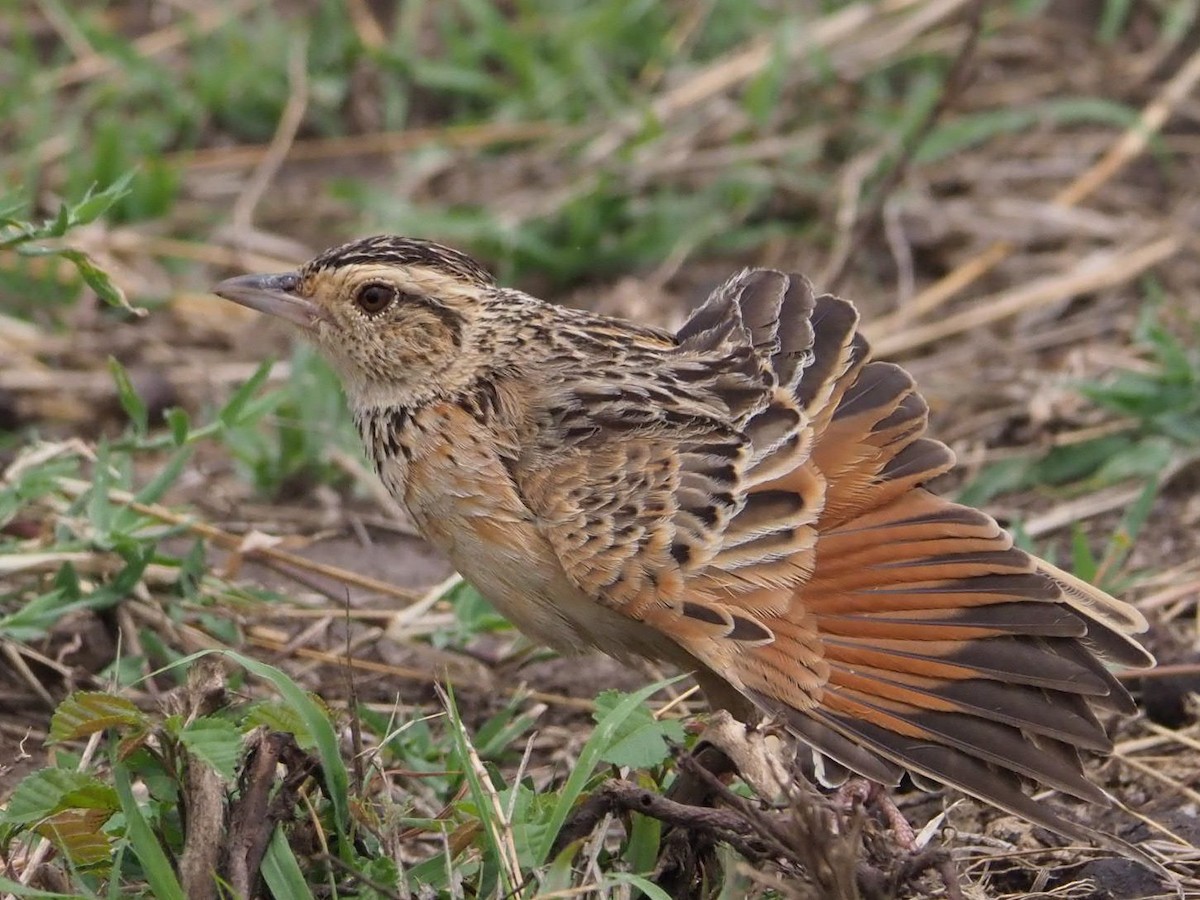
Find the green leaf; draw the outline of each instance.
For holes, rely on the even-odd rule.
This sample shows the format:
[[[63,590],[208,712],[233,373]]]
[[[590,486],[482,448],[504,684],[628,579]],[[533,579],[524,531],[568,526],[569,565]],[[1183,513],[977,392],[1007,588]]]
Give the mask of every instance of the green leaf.
[[[566,893],[574,886],[574,860],[584,843],[584,840],[577,840],[563,848],[539,877],[539,894]]]
[[[113,789],[90,774],[61,769],[49,768],[32,773],[18,784],[2,814],[3,821],[17,825],[37,823],[67,809],[90,809],[111,813],[120,807],[119,799]]]
[[[1106,0],[1102,4],[1098,4],[1102,9],[1097,27],[1097,38],[1104,44],[1113,44],[1121,33],[1126,24],[1132,8],[1132,0]]]
[[[108,728],[126,727],[143,730],[149,727],[149,719],[128,699],[103,692],[88,692],[80,691],[74,693],[61,702],[52,717],[49,738],[52,743],[78,739]]]
[[[112,814],[110,810],[94,809],[69,809],[58,812],[33,826],[36,832],[49,840],[77,866],[92,866],[110,861],[112,838],[102,830]]]
[[[314,740],[305,723],[296,710],[286,703],[275,700],[261,700],[252,704],[247,711],[244,724],[250,727],[262,725],[272,730],[288,733],[294,736],[299,746],[307,750],[314,748]]]
[[[521,784],[500,792],[501,809],[512,810],[511,825],[513,840],[521,865],[526,869],[536,868],[542,861],[538,854],[548,836],[552,842],[556,834],[550,831],[557,800],[553,793],[538,793]]]
[[[1072,530],[1071,540],[1072,546],[1072,569],[1075,575],[1085,581],[1090,582],[1094,581],[1098,566],[1098,562],[1089,545],[1087,533],[1077,522]]]
[[[632,873],[617,872],[608,875],[607,880],[613,884],[627,884],[638,889],[650,900],[673,900],[663,889],[646,878]]]
[[[566,783],[560,791],[542,845],[538,850],[537,859],[544,861],[548,856],[554,840],[571,811],[583,792],[596,767],[601,763],[603,754],[613,741],[625,720],[634,713],[643,702],[661,689],[682,679],[681,675],[645,687],[620,699],[603,717],[582,749]]]
[[[1155,477],[1161,474],[1169,464],[1174,454],[1174,448],[1168,439],[1160,437],[1148,437],[1127,448],[1117,452],[1103,462],[1093,476],[1095,482],[1102,485],[1111,484],[1131,478]]]
[[[630,818],[630,829],[624,856],[633,872],[648,873],[653,871],[658,859],[662,833],[662,822],[658,819],[633,812]]]
[[[71,225],[87,224],[96,220],[116,203],[130,192],[130,185],[136,173],[129,171],[119,177],[106,188],[97,192],[94,187],[90,188],[83,199],[71,209]]]
[[[34,898],[34,900],[90,900],[86,895],[78,894],[69,894],[53,892],[30,887],[0,876],[0,891],[22,898]]]
[[[1029,459],[1017,458],[1000,461],[985,467],[978,474],[959,494],[957,498],[959,503],[970,506],[982,506],[997,495],[1020,489],[1026,485],[1033,462]]]
[[[916,161],[923,164],[932,163],[988,141],[997,136],[1025,131],[1040,123],[1047,123],[1059,125],[1100,123],[1122,128],[1132,127],[1136,114],[1129,107],[1109,101],[1090,97],[1059,97],[1014,108],[991,109],[962,115],[939,123],[922,142],[916,154]]]
[[[0,233],[0,249],[7,249],[36,240],[61,237],[74,227],[92,222],[102,215],[116,202],[129,192],[128,187],[134,173],[128,171],[102,191],[96,192],[93,185],[79,202],[63,202],[54,218],[38,224],[19,222],[7,214],[21,207],[6,208],[1,214],[6,231]],[[20,251],[32,255],[63,255],[63,251],[56,248],[37,247],[29,248],[22,247]]]
[[[145,311],[130,305],[123,291],[114,283],[109,275],[102,269],[83,251],[71,249],[58,250],[55,255],[65,258],[73,264],[85,282],[101,300],[111,306],[123,309],[142,316]]]
[[[133,424],[135,433],[140,436],[144,436],[148,429],[148,413],[146,405],[134,387],[126,370],[115,357],[108,356],[108,367],[116,386],[120,403]]]
[[[180,731],[179,740],[192,754],[207,763],[225,779],[231,782],[236,776],[236,767],[242,752],[242,733],[236,726],[224,719],[206,716],[194,720]]]
[[[219,420],[227,427],[233,427],[241,423],[243,413],[254,395],[267,379],[274,364],[274,360],[265,360],[257,369],[254,374],[235,391],[218,415]]]
[[[644,704],[637,707],[624,719],[616,730],[611,743],[601,752],[601,759],[614,765],[636,769],[647,768],[661,763],[669,754],[668,740],[680,741],[684,739],[683,726],[675,719],[656,720]],[[627,695],[615,690],[608,690],[597,696],[594,717],[598,723],[622,701]]]
[[[183,890],[157,838],[134,798],[128,770],[125,765],[114,760],[113,775],[116,790],[125,819],[126,834],[133,851],[137,856],[156,900],[186,900]]]
[[[446,689],[444,701],[451,724],[451,738],[463,772],[487,846],[486,857],[499,861],[504,850],[500,843],[504,840],[500,832],[506,825],[492,808],[492,792],[496,791],[495,786],[485,784],[483,775],[470,759],[473,749],[470,737],[458,711],[452,690]],[[498,894],[509,897],[520,889],[520,883],[512,884],[512,877],[520,878],[520,873],[510,873],[510,867],[496,862],[496,868],[501,879]]]
[[[172,442],[177,446],[182,446],[188,441],[190,430],[190,419],[186,410],[181,407],[172,407],[165,412],[164,416],[171,432]]]
[[[280,826],[276,826],[261,865],[262,875],[273,896],[310,900],[314,896],[307,883],[297,860]]]
[[[1065,484],[1091,475],[1104,463],[1127,448],[1131,442],[1129,436],[1118,434],[1054,448],[1035,464],[1031,471],[1031,476],[1038,483],[1054,485]]]
[[[155,504],[171,486],[175,484],[192,455],[193,450],[192,446],[180,446],[167,462],[151,480],[135,494],[135,501],[144,504]]]

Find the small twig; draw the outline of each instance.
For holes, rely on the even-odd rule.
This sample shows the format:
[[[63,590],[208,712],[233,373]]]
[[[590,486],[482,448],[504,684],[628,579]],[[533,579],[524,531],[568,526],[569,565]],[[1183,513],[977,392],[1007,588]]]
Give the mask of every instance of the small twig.
[[[529,143],[553,138],[564,139],[582,134],[581,130],[550,122],[494,122],[474,125],[416,128],[395,132],[380,132],[303,140],[295,143],[288,155],[291,161],[314,161],[355,156],[369,156],[403,153],[429,146],[438,146],[458,150],[484,149],[499,144]],[[243,168],[259,164],[269,152],[271,145],[247,145],[228,148],[211,148],[183,152],[165,157],[168,163],[176,163],[190,170]]]
[[[346,7],[357,36],[364,46],[372,50],[378,50],[388,44],[388,38],[370,6],[366,0],[350,0]]]
[[[347,660],[343,655],[300,646],[291,652],[294,657],[318,660],[326,664],[336,666],[350,666],[361,671],[377,673],[429,685],[436,684],[441,680],[438,672],[356,658]],[[594,712],[596,708],[594,701],[541,691],[527,690],[520,686],[500,689],[505,696],[517,697],[584,712]],[[252,632],[246,637],[248,644],[279,652],[284,650],[286,642],[259,635]],[[458,679],[455,684],[468,689],[495,693],[494,685],[474,684]]]
[[[1142,111],[1136,122],[1127,129],[1098,161],[1052,199],[1052,205],[1069,207],[1077,205],[1114,177],[1129,163],[1142,153],[1176,108],[1190,96],[1200,79],[1200,50],[1197,50]],[[917,295],[906,308],[877,322],[879,333],[887,334],[894,330],[902,319],[931,312],[990,271],[1018,249],[1012,241],[999,241],[965,262]]]
[[[19,643],[3,639],[0,643],[0,650],[15,670],[23,679],[28,687],[52,710],[57,706],[57,702],[25,661],[23,657],[25,648]]]
[[[690,698],[701,691],[698,684],[688,688],[673,698],[653,713],[654,718],[660,720],[670,711],[686,702]]]
[[[1160,609],[1168,606],[1191,595],[1200,596],[1200,578],[1191,577],[1185,582],[1168,586],[1138,601],[1136,605],[1144,612]],[[1161,672],[1162,667],[1158,667]]]
[[[323,853],[314,857],[314,861],[323,862],[343,872],[351,878],[354,882],[370,888],[381,896],[395,900],[408,900],[412,895],[407,892],[399,893],[392,886],[376,880],[366,875],[358,868],[353,866],[334,855]]]
[[[357,793],[362,794],[365,786],[364,747],[362,736],[362,725],[359,713],[357,687],[352,666],[346,665],[341,668],[346,683],[352,747],[352,763]],[[351,640],[352,630],[352,621],[350,615],[350,597],[348,589],[345,593],[345,661],[352,659],[353,653]]]
[[[1011,317],[1028,310],[1123,283],[1178,253],[1183,247],[1183,240],[1177,235],[1169,235],[1121,254],[1106,252],[1072,266],[1068,271],[980,299],[961,312],[905,330],[896,330],[898,322],[891,317],[869,323],[866,329],[878,356],[891,357],[992,322]]]
[[[308,103],[307,60],[307,37],[302,33],[294,38],[288,61],[289,95],[273,137],[264,155],[247,184],[240,194],[233,208],[231,218],[234,228],[239,231],[249,231],[253,229],[252,220],[254,211],[283,163],[303,118]]]
[[[1113,673],[1120,680],[1131,681],[1144,679],[1171,678],[1194,676],[1200,676],[1200,663],[1180,663],[1178,664],[1156,665],[1153,669],[1143,670],[1124,670]]]
[[[58,3],[51,0],[37,0],[36,5],[42,15],[77,59],[95,56],[96,51],[86,35],[65,12]]]
[[[259,730],[252,737],[240,775],[239,795],[229,811],[229,834],[224,844],[225,854],[222,871],[235,896],[246,897],[255,896],[251,889],[259,879],[261,865],[274,830],[281,822],[294,818],[296,803],[304,801],[315,820],[315,813],[300,789],[320,768],[315,759],[300,749],[293,736],[285,733]],[[324,834],[318,823],[315,829],[318,840],[324,844]],[[281,764],[287,771],[281,781],[276,771]]]
[[[369,577],[341,567],[324,564],[269,546],[256,546],[245,549],[243,538],[191,517],[179,514],[157,504],[147,504],[136,501],[132,493],[117,489],[108,489],[108,497],[112,502],[124,505],[137,512],[183,528],[192,534],[202,537],[227,550],[239,553],[245,558],[255,560],[289,577],[295,577],[290,568],[310,572],[402,601],[407,605],[419,598],[416,594],[387,582]],[[71,497],[78,497],[93,487],[87,482],[76,479],[60,478],[58,482],[60,488]]]
[[[694,806],[673,801],[647,789],[623,780],[618,779],[605,783],[577,808],[561,829],[551,852],[552,857],[565,847],[589,834],[607,815],[622,812],[637,812],[673,826],[712,835],[715,840],[727,842],[751,861],[760,861],[766,858],[765,848],[752,839],[753,829],[739,812]]]
[[[836,255],[820,278],[822,289],[836,292],[848,270],[848,263],[869,235],[881,222],[884,206],[907,172],[916,153],[940,120],[959,98],[968,82],[968,72],[977,47],[982,29],[982,15],[986,4],[984,0],[972,0],[965,13],[967,33],[952,63],[938,99],[912,131],[901,147],[898,156],[877,187],[870,203],[851,228],[843,250]]]
[[[192,39],[214,31],[231,19],[235,19],[255,4],[258,0],[235,0],[227,4],[198,5],[198,13],[191,17],[186,26],[176,23],[142,36],[132,42],[130,49],[132,57],[144,59],[160,55]],[[35,89],[40,91],[57,90],[88,80],[101,78],[120,68],[126,58],[125,54],[108,56],[95,53],[79,59],[65,67],[47,72],[35,81]]]
[[[642,129],[648,116],[664,128],[680,114],[751,79],[779,60],[777,44],[773,37],[756,37],[695,71],[687,79],[675,84],[635,110],[615,121],[606,122],[580,157],[587,166],[607,159],[631,137]],[[847,5],[810,23],[803,32],[783,45],[784,60],[790,64],[817,54],[831,54],[844,42],[854,41],[871,24],[882,20],[890,24],[898,18],[899,22],[884,35],[871,35],[892,48],[910,47],[913,39],[951,14],[964,0],[945,0],[939,3],[925,3],[918,12],[908,16],[904,14],[922,5],[920,0],[896,0],[886,4],[857,2]]]

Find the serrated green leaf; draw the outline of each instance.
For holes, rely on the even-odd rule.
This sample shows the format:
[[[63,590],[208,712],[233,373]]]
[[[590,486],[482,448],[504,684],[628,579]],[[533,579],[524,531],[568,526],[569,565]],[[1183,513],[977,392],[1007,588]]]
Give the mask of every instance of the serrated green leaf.
[[[340,853],[348,859],[353,855],[349,839],[350,818],[349,803],[349,776],[328,711],[290,677],[279,669],[232,650],[202,650],[176,661],[160,671],[167,671],[186,666],[197,659],[216,653],[232,660],[252,674],[271,683],[287,704],[294,708],[313,737],[313,743],[320,760],[330,802],[332,806]]]
[[[685,738],[681,723],[674,719],[657,720],[646,706],[642,705],[633,710],[621,723],[615,731],[611,743],[601,752],[601,759],[614,765],[636,769],[647,768],[661,763],[669,754],[668,740],[681,741]],[[628,695],[609,689],[596,698],[596,711],[592,714],[598,723]]]
[[[360,860],[357,867],[360,874],[372,883],[380,885],[383,890],[377,890],[364,881],[357,887],[357,900],[391,900],[396,897],[410,895],[404,889],[403,874],[394,860],[385,855],[368,860]]]
[[[232,781],[236,775],[236,767],[242,751],[242,734],[236,726],[221,718],[206,716],[194,720],[180,731],[179,740],[191,753],[208,764],[227,780]]]
[[[149,720],[134,704],[125,698],[102,692],[88,692],[80,691],[74,693],[61,702],[52,717],[49,738],[53,743],[81,738],[108,728],[121,728],[145,729],[149,727]]]
[[[49,840],[77,866],[92,866],[111,860],[111,838],[103,832],[103,827],[112,814],[112,810],[94,809],[67,809],[59,812],[38,823],[33,830]]]
[[[92,809],[111,813],[121,806],[112,787],[86,773],[48,767],[33,773],[25,778],[18,784],[2,814],[3,821],[17,825],[36,823],[67,809]]]
[[[293,734],[298,745],[305,749],[312,749],[313,743],[312,736],[299,714],[286,703],[270,700],[265,700],[253,703],[247,712],[244,722],[249,726],[262,725],[272,730]]]

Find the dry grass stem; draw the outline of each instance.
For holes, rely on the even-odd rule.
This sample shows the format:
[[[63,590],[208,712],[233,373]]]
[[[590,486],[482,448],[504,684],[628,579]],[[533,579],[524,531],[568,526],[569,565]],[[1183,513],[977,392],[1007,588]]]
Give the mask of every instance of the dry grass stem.
[[[1134,125],[1127,129],[1096,163],[1055,196],[1051,203],[1062,206],[1073,206],[1081,202],[1119,173],[1123,167],[1139,155],[1176,109],[1193,91],[1200,78],[1200,51],[1195,51],[1142,111]],[[911,299],[903,311],[877,324],[880,331],[888,331],[905,318],[927,315],[994,268],[1016,250],[1016,244],[1004,241],[993,244],[977,256],[965,262]]]
[[[1003,292],[978,299],[969,308],[931,323],[890,331],[886,330],[895,320],[867,322],[865,328],[878,355],[885,357],[894,357],[930,344],[1030,310],[1123,283],[1170,258],[1181,250],[1185,243],[1179,236],[1170,235],[1124,252],[1099,252],[1071,267],[1068,271],[1018,286]]]

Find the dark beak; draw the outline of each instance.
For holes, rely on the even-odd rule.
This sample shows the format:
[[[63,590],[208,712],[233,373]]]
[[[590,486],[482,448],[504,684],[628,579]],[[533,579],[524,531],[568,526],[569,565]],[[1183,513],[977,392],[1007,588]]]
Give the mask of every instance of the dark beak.
[[[314,303],[298,295],[300,279],[296,272],[267,275],[247,275],[226,279],[213,288],[213,293],[252,309],[282,318],[310,330],[319,319],[325,318],[323,310]]]

